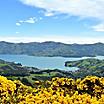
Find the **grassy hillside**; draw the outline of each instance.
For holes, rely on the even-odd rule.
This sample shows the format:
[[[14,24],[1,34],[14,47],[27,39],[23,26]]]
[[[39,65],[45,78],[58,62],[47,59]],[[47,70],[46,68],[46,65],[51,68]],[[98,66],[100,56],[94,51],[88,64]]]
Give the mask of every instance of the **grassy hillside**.
[[[100,60],[92,58],[88,58],[90,59],[85,59],[77,61],[69,61],[65,62],[65,66],[68,67],[78,67],[79,69],[79,70],[74,72],[73,74],[76,78],[80,78],[90,75],[95,75],[100,77],[104,77],[104,60]]]
[[[63,70],[53,69],[55,70],[48,69],[43,70],[32,67],[30,67],[22,66],[22,65],[18,63],[18,64],[12,62],[8,62],[1,60],[0,61],[0,75],[6,76],[8,79],[15,80],[19,80],[23,83],[27,85],[29,85],[33,87],[34,87],[34,81],[40,80],[41,81],[51,80],[51,79],[55,77],[58,77],[63,78],[61,77],[67,78],[71,78],[75,79],[79,78],[83,78],[90,75],[101,77],[104,77],[104,60],[92,59],[82,59],[84,60],[74,61],[67,61],[66,64],[67,67],[77,67],[80,69],[76,71],[72,71],[72,72],[67,70]]]
[[[23,43],[10,43],[2,41],[1,43],[0,41],[0,47],[3,47],[1,48],[0,49],[0,54],[23,54],[37,56],[51,56],[49,57],[55,56],[70,57],[78,57],[89,56],[104,55],[104,45],[103,43],[89,44],[67,44],[56,42],[45,42],[39,43],[39,42]]]

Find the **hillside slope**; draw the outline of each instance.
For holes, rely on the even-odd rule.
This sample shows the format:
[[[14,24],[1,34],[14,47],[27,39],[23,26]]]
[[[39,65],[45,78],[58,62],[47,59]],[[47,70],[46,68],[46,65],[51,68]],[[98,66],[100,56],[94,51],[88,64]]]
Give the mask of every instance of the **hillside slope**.
[[[103,43],[87,44],[82,44],[84,45],[78,44],[67,44],[56,42],[45,42],[39,43],[39,42],[23,43],[10,43],[2,41],[0,43],[0,54],[23,54],[37,56],[55,56],[70,57],[78,57],[89,56],[104,55],[104,45]]]

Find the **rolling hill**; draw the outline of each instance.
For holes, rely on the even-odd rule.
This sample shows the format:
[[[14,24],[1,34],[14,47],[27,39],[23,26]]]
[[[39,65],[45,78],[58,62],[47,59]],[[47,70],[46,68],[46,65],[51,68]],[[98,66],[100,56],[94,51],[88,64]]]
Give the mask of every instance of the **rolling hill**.
[[[23,54],[35,56],[48,56],[52,57],[55,56],[70,57],[78,57],[89,56],[104,55],[104,45],[103,43],[87,44],[66,44],[58,42],[53,42],[49,41],[40,43],[41,42],[37,42],[23,43],[11,43],[3,41],[1,41],[0,44],[0,54]]]

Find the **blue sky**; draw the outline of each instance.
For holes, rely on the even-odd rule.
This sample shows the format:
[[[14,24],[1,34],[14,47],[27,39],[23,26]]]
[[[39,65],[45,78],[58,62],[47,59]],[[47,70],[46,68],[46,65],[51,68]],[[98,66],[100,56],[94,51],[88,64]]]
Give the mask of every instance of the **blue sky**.
[[[87,43],[104,42],[104,0],[93,0],[95,1],[87,0],[0,0],[0,41],[19,42],[25,42],[40,41],[38,42],[45,41],[53,41],[69,43]]]

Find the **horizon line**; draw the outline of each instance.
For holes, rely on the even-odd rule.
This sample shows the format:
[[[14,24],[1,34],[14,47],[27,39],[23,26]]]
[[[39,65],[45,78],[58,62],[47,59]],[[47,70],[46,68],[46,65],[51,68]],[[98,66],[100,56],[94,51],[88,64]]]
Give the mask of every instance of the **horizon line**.
[[[104,44],[104,42],[100,42],[90,43],[67,43],[61,42],[49,41],[37,42],[38,41],[26,42],[12,42],[4,41],[0,41],[1,42],[10,43],[17,44],[24,43],[22,44],[33,43],[39,43],[52,42],[57,43],[68,44],[72,45],[70,44],[77,44],[81,45],[88,44],[88,45],[93,44]]]
[[[13,43],[23,43],[38,42],[48,42],[46,41],[60,42],[66,44],[91,44],[100,43],[104,43],[104,38],[102,37],[77,37],[63,36],[53,36],[39,37],[11,37],[7,36],[9,37],[5,36],[4,37],[0,37],[0,41],[3,41]]]

